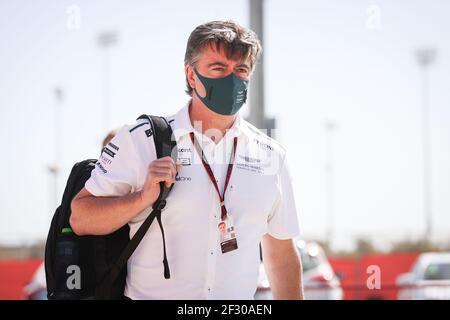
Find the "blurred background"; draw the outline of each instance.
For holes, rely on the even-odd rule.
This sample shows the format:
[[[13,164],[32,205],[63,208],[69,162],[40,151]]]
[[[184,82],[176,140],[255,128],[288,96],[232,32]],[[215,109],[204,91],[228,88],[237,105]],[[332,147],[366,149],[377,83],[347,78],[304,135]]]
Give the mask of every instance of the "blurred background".
[[[310,276],[313,292],[339,287],[339,291],[327,296],[310,294],[312,298],[381,299],[407,298],[398,287],[405,283],[412,288],[432,270],[435,280],[450,280],[450,263],[446,254],[450,248],[450,2],[445,0],[355,0],[335,1],[327,0],[127,1],[12,1],[0,0],[0,135],[2,139],[0,174],[3,182],[0,186],[0,299],[30,298],[36,285],[24,290],[41,264],[46,236],[54,210],[59,205],[70,170],[75,162],[99,156],[102,140],[111,129],[133,122],[142,113],[172,115],[187,102],[183,60],[187,37],[197,25],[210,20],[231,19],[256,31],[262,40],[263,60],[251,84],[251,96],[241,113],[260,128],[271,128],[270,133],[285,146],[289,155],[302,235],[298,243],[299,251],[316,266],[323,260],[330,268],[327,274]],[[370,288],[367,277],[374,274],[370,266],[381,267],[381,288]],[[432,297],[450,298],[450,285],[441,283],[437,286],[444,289]],[[422,262],[425,276],[405,274]],[[423,252],[438,255],[423,262]],[[268,289],[262,277],[259,289],[265,293]]]

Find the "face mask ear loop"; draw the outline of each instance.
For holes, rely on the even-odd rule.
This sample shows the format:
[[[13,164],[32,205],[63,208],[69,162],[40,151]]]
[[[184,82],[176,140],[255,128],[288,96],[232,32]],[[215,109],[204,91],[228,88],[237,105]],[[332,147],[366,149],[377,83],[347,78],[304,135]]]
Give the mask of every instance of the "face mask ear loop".
[[[196,88],[193,88],[197,96],[200,100],[206,99],[211,100],[212,88],[212,86],[208,92],[206,92],[205,97],[201,97]],[[204,83],[201,78],[203,77],[203,76],[199,74],[199,72],[195,69],[197,68],[193,68],[194,71],[197,76],[197,77],[202,84],[205,88],[206,91],[207,89]]]
[[[193,88],[194,91],[199,99],[202,100],[203,99],[200,95],[196,89],[197,88]]]

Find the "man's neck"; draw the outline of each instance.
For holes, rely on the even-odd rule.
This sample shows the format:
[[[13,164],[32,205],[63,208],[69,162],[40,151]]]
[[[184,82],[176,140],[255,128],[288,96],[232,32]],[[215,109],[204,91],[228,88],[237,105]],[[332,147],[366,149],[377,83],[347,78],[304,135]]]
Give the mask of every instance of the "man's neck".
[[[225,134],[228,129],[231,128],[236,118],[236,115],[224,116],[226,115],[220,115],[212,111],[208,108],[198,99],[192,99],[189,108],[189,115],[191,123],[195,128],[210,138],[217,144]]]

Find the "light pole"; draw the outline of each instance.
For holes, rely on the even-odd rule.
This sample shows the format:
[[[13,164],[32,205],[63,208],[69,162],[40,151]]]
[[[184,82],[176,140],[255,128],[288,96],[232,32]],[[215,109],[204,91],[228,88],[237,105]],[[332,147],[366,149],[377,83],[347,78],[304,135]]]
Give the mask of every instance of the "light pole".
[[[326,243],[327,241],[328,250],[331,250],[332,244],[332,239],[334,235],[335,210],[334,191],[334,169],[333,146],[333,135],[337,127],[334,121],[326,121],[324,125],[325,133],[326,134],[325,167],[326,192],[327,218]]]
[[[55,208],[57,207],[59,202],[58,197],[58,179],[61,169],[58,164],[62,164],[62,148],[63,114],[63,90],[59,87],[54,87],[53,93],[55,98],[54,119],[54,155],[53,164],[49,164],[47,168],[52,178],[52,188],[51,197],[52,207]]]
[[[109,132],[110,128],[109,99],[109,74],[110,70],[109,61],[109,50],[112,46],[116,44],[118,40],[118,35],[114,32],[109,31],[100,33],[97,39],[98,44],[100,48],[103,52],[103,70],[102,79],[103,109],[103,114],[104,132]]]
[[[252,79],[250,82],[250,111],[247,120],[259,129],[265,130],[268,136],[274,137],[273,129],[275,128],[275,118],[267,118],[265,115],[265,101],[264,97],[265,93],[264,88],[264,58],[262,54],[258,65],[253,72]],[[262,47],[264,44],[264,0],[249,0],[250,24],[250,28],[257,34]],[[262,248],[260,244],[260,257],[262,262]]]
[[[431,180],[431,159],[430,136],[430,114],[429,91],[429,85],[428,72],[429,68],[435,61],[437,51],[433,48],[424,48],[417,50],[416,55],[417,61],[421,69],[422,83],[422,141],[423,173],[423,207],[425,219],[425,234],[424,236],[425,240],[430,241],[432,233],[432,203]]]
[[[269,136],[273,136],[272,128],[273,130],[275,127],[275,118],[267,118],[265,115],[265,102],[264,79],[264,58],[262,54],[261,56],[259,64],[255,69],[250,82],[250,112],[247,120],[260,129],[266,129]],[[262,46],[264,43],[264,0],[250,0],[250,28],[257,34]]]

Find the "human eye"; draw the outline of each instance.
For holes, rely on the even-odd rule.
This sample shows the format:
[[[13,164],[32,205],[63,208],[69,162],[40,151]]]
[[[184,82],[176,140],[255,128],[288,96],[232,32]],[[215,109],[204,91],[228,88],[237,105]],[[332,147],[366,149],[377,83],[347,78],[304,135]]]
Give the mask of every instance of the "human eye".
[[[241,67],[237,69],[237,72],[241,74],[246,74],[248,73],[248,69],[243,67]]]

